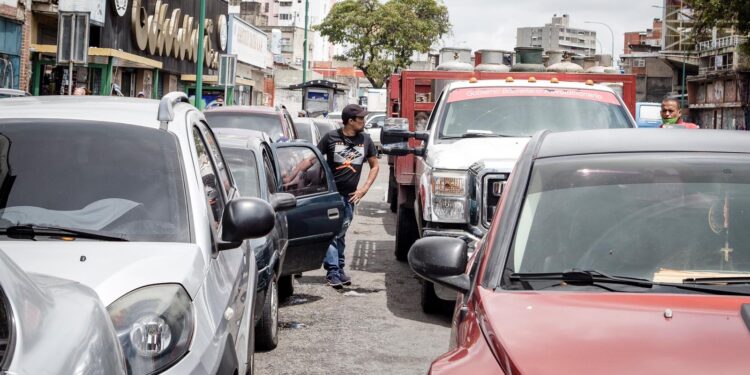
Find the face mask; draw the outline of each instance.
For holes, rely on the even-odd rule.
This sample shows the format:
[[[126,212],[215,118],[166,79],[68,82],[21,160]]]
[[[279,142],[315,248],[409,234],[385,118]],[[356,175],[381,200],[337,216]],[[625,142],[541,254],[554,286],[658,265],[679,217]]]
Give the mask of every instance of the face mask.
[[[664,125],[665,124],[670,125],[677,124],[678,120],[678,118],[668,118],[666,119],[662,119]]]

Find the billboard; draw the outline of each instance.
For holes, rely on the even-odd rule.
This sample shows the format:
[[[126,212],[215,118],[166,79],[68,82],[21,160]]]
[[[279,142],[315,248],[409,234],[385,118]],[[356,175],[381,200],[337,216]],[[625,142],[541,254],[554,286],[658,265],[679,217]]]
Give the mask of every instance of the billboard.
[[[267,68],[267,60],[269,41],[268,35],[262,31],[236,17],[231,17],[229,29],[231,33],[230,38],[229,53],[237,55],[237,60],[244,63],[252,65],[259,68]]]

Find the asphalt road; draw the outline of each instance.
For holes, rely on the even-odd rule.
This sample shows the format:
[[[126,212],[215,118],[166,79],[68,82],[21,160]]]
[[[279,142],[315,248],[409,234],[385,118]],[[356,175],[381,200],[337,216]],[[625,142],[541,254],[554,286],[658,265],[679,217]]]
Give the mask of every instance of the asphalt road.
[[[323,269],[307,273],[295,280],[295,293],[279,310],[280,331],[278,347],[273,351],[257,353],[255,357],[255,373],[260,374],[425,374],[432,360],[447,350],[450,336],[450,315],[425,315],[419,306],[420,283],[406,263],[398,262],[394,256],[395,215],[389,212],[385,198],[388,176],[388,166],[384,157],[380,163],[380,171],[377,181],[356,209],[353,223],[348,232],[346,253],[347,271],[352,277],[353,284],[339,292],[325,285],[325,273]],[[361,174],[363,183],[369,170],[366,166]]]

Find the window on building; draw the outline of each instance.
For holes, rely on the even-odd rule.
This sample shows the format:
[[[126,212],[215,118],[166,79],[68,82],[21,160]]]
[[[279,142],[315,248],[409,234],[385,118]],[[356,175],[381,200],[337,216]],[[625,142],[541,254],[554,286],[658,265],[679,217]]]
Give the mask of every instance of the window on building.
[[[291,7],[292,5],[292,1],[281,1],[280,4],[281,7]]]
[[[265,3],[264,6],[264,12],[267,13],[269,12],[269,9],[270,3]]]
[[[283,13],[279,14],[279,19],[282,20],[290,20],[292,19],[292,15],[288,13]]]
[[[633,67],[637,67],[641,68],[645,67],[645,59],[634,59],[633,62]]]

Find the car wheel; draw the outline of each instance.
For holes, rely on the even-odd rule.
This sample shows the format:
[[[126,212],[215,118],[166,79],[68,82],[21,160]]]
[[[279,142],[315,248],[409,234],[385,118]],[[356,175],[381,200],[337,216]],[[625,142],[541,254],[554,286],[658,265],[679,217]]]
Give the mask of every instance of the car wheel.
[[[449,310],[452,302],[443,300],[438,297],[435,291],[434,284],[431,282],[426,280],[422,280],[421,301],[421,306],[424,313],[429,314],[437,314]]]
[[[398,199],[397,195],[398,189],[394,187],[389,187],[388,194],[388,199],[390,207],[390,211],[393,213],[397,213],[398,203]]]
[[[278,282],[275,273],[267,290],[262,312],[261,318],[256,327],[255,336],[255,346],[260,350],[271,350],[277,347],[278,341]]]
[[[400,261],[407,261],[407,257],[410,247],[418,238],[418,231],[414,210],[401,205],[399,205],[397,213],[396,244],[395,253],[396,259]]]
[[[285,301],[294,294],[293,275],[286,275],[288,276],[283,276],[279,278],[278,288],[279,292],[278,291],[279,297],[279,301]]]

